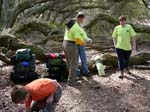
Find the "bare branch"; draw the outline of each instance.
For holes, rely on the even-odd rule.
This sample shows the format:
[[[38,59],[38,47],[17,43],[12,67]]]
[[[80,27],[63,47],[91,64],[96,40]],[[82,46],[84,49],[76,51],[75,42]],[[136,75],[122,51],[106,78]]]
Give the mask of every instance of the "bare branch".
[[[24,21],[21,22],[12,29],[11,32],[13,34],[21,33],[29,31],[35,31],[33,30],[38,31],[40,32],[46,36],[48,35],[48,33],[53,29],[46,23],[39,22],[32,20],[28,21],[27,19],[26,22]]]
[[[147,9],[150,9],[150,1],[148,0],[149,1],[142,0],[143,3]]]
[[[32,7],[37,4],[47,2],[47,0],[24,0],[18,4],[13,10],[10,17],[9,25],[10,29],[14,24],[18,15],[25,10]],[[57,0],[52,0],[52,2],[56,1]]]
[[[113,16],[102,13],[100,13],[94,17],[94,18],[84,27],[88,29],[89,28],[90,28],[95,25],[98,21],[103,20],[115,25],[117,25],[119,23],[118,19],[114,18]],[[135,31],[139,33],[150,33],[150,26],[148,25],[144,25],[136,24],[128,23],[130,24],[134,27]]]

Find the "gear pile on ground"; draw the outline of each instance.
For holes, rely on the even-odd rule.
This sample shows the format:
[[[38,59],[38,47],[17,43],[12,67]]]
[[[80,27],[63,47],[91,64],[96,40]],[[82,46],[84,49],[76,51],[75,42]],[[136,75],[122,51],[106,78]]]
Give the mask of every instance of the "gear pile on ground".
[[[107,77],[99,77],[95,74],[93,74],[91,78],[82,77],[81,84],[75,87],[71,87],[66,85],[66,83],[61,83],[63,87],[63,94],[57,107],[56,108],[56,112],[149,112],[150,110],[150,70],[143,70],[131,69],[132,74],[125,74],[125,78],[122,80],[118,78],[119,74],[119,72],[115,69],[106,69],[106,73]],[[12,69],[12,67],[4,67],[0,73],[0,112],[23,112],[24,108],[24,105],[16,105],[11,102],[10,93],[11,89],[14,84],[10,81],[9,76],[10,73]],[[40,64],[35,67],[37,68],[36,69],[37,73],[42,75],[48,74],[45,68],[45,66],[46,65]],[[92,55],[92,54],[96,54],[97,52],[89,50],[90,51],[86,51],[89,59]],[[149,49],[146,49],[148,52],[150,47],[146,47]]]
[[[126,77],[122,80],[118,78],[119,74],[118,74],[117,70],[109,70],[105,73],[109,76],[107,77],[98,77],[97,75],[93,75],[93,76],[89,78],[83,77],[81,81],[81,84],[75,87],[72,87],[68,86],[64,83],[62,83],[63,87],[63,94],[61,99],[57,107],[56,108],[56,112],[148,112],[150,109],[150,88],[149,90],[150,84],[150,70],[137,70],[133,69],[130,71],[134,74],[129,75],[125,73]],[[9,69],[5,75],[1,73],[0,82],[0,112],[20,112],[24,109],[23,105],[16,105],[12,103],[10,97],[10,93],[13,83],[10,82],[9,77]],[[2,69],[6,72],[6,68]],[[40,68],[42,67],[41,65]]]

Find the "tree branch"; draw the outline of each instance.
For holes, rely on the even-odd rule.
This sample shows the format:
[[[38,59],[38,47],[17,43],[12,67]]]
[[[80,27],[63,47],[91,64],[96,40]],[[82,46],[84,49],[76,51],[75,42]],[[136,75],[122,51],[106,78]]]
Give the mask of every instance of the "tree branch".
[[[38,45],[46,44],[48,40],[49,41],[50,39],[54,40],[57,40],[58,42],[58,38],[62,40],[63,40],[63,36],[65,35],[53,35],[49,36],[42,40],[33,44]]]
[[[24,21],[21,22],[12,29],[11,32],[12,34],[16,34],[25,32],[30,31],[32,30],[33,32],[33,30],[38,31],[45,35],[46,37],[52,29],[48,24],[47,26],[47,23],[38,22],[34,20],[29,20],[31,21],[26,20],[26,22]]]
[[[9,27],[12,28],[16,20],[17,16],[25,10],[32,7],[37,4],[47,2],[47,0],[24,0],[18,4],[13,10],[11,13],[9,24]],[[52,0],[52,2],[55,1],[57,0]]]
[[[144,0],[142,0],[143,3],[147,9],[150,9],[149,4],[149,0],[148,3]]]
[[[90,28],[95,25],[98,21],[103,20],[107,21],[109,23],[116,25],[119,23],[118,19],[113,17],[113,16],[101,13],[100,13],[94,17],[91,21],[88,21],[90,22],[86,25],[85,26],[86,29]],[[150,26],[148,25],[144,25],[136,24],[128,23],[131,24],[136,32],[141,33],[150,33]]]
[[[56,1],[54,2],[49,2],[39,5],[40,6],[35,6],[31,8],[24,12],[26,13],[24,14],[26,18],[27,17],[35,14],[46,12],[44,11],[49,10],[53,11],[57,9],[56,6]]]

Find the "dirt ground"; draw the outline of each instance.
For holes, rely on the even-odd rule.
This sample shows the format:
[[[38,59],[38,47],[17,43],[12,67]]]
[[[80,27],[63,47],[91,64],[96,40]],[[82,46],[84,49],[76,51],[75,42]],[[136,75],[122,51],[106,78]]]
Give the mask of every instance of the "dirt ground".
[[[143,70],[131,69],[132,74],[125,74],[125,78],[122,80],[118,78],[119,74],[119,73],[116,67],[112,69],[107,69],[106,72],[106,77],[99,77],[95,74],[93,74],[90,78],[82,77],[81,84],[74,87],[67,86],[66,83],[61,83],[63,87],[63,94],[55,110],[57,112],[150,112],[150,70]],[[25,105],[16,105],[12,103],[10,97],[10,93],[11,89],[14,84],[9,80],[9,74],[11,70],[11,67],[3,67],[2,70],[0,77],[0,112],[23,112],[24,106]],[[43,65],[38,65],[37,69],[39,73],[44,74],[45,72],[45,68],[43,68]]]

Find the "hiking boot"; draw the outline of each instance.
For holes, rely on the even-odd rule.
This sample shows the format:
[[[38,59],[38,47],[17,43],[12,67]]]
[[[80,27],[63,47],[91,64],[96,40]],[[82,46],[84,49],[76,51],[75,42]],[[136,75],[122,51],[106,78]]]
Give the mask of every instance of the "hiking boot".
[[[91,77],[92,76],[89,71],[88,73],[84,74],[86,73],[82,73],[83,76],[87,77]]]
[[[131,73],[127,67],[125,70],[125,71],[127,74],[131,74]]]
[[[88,78],[92,76],[91,74],[85,74],[87,75],[83,75],[83,76]]]
[[[83,82],[80,80],[76,81],[68,81],[67,84],[69,86],[76,86],[81,84]]]
[[[119,78],[122,79],[125,77],[121,75],[120,74]]]
[[[123,72],[121,69],[119,78],[122,79],[124,78],[124,70]]]
[[[81,80],[81,77],[76,77],[76,81],[77,81]]]

